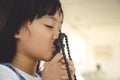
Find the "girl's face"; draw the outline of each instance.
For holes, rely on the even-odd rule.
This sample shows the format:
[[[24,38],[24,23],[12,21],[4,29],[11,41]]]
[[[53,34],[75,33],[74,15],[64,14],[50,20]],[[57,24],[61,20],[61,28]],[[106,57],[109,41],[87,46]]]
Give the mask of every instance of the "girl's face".
[[[62,20],[62,15],[58,15],[60,14],[57,11],[56,14],[53,16],[49,16],[47,15],[42,17],[38,19],[33,20],[33,22],[32,23],[28,22],[27,24],[23,25],[21,29],[19,30],[19,34],[15,34],[15,38],[19,39],[17,41],[17,50],[16,54],[19,54],[34,58],[38,60],[40,60],[49,61],[53,56],[53,52],[55,51],[55,47],[53,43],[54,43],[55,39],[57,39],[59,32],[61,29],[62,22],[63,18]]]

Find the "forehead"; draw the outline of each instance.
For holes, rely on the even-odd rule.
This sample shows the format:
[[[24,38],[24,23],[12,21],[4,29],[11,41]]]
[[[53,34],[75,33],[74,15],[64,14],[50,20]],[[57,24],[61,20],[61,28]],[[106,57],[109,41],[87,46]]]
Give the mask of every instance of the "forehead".
[[[43,16],[42,18],[47,19],[48,19],[59,22],[62,24],[63,22],[63,18],[62,14],[61,14],[58,12],[56,12],[55,15],[52,16],[48,15]]]

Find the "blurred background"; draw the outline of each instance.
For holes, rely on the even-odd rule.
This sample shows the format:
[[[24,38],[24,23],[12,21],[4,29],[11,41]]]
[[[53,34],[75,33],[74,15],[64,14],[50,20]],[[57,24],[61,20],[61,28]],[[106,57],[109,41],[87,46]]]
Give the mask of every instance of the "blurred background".
[[[68,35],[71,54],[72,57],[76,68],[76,73],[78,80],[120,80],[120,69],[119,71],[120,65],[120,0],[61,0],[63,9],[64,11],[64,15],[63,32],[64,32]]]

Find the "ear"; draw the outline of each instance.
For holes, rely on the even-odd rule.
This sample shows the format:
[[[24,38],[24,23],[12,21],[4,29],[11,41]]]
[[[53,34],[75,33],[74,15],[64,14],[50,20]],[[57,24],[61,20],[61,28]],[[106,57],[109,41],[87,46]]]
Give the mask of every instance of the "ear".
[[[18,31],[16,34],[15,32],[14,38],[16,39],[20,39],[20,33]]]
[[[18,32],[14,34],[14,38],[17,39],[23,38],[27,33],[29,31],[25,30],[27,29],[25,28],[29,26],[27,25],[31,23],[27,22],[28,23],[24,24]]]
[[[20,28],[22,29],[19,29],[14,35],[15,40],[16,39],[20,39],[21,38],[24,31],[25,31],[23,27]]]

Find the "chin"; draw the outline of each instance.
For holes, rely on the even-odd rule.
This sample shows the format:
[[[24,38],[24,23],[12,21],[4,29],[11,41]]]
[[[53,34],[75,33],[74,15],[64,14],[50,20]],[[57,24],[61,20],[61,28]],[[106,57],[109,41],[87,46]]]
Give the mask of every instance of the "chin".
[[[43,58],[42,60],[48,62],[52,60],[54,56],[54,55],[53,51],[47,51],[50,53],[46,53]]]
[[[44,59],[43,61],[49,62],[50,60],[51,62],[51,58],[49,59]]]
[[[43,60],[47,62],[48,62],[52,60],[53,58],[53,56],[48,56],[50,57],[47,57]]]

